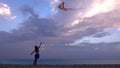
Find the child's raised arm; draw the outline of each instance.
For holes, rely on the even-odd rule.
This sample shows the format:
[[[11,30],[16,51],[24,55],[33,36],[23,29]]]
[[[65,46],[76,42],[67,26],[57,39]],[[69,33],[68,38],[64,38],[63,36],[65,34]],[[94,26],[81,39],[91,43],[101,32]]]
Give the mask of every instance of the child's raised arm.
[[[42,42],[41,42],[38,48],[40,48],[42,44]]]

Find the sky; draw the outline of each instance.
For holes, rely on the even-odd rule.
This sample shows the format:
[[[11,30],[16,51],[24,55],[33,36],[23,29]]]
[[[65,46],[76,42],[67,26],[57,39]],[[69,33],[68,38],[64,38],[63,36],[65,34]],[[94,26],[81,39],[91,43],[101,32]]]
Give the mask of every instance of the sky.
[[[119,5],[120,7],[120,1],[118,0],[23,0],[25,1],[19,0],[0,0],[0,59],[30,59],[34,58],[34,56],[29,54],[34,50],[34,46],[39,44],[42,40],[43,43],[40,49],[40,59],[115,59],[120,60],[120,18],[120,10]],[[62,3],[63,1],[65,4],[65,8],[72,8],[77,10],[71,10],[65,11],[58,8],[58,5]]]

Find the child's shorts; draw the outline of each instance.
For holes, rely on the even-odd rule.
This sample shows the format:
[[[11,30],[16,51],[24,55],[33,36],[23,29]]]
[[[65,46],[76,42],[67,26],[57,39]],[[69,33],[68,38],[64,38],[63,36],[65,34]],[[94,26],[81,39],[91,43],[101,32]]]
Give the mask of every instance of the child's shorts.
[[[38,59],[39,58],[39,54],[35,54],[35,58]]]

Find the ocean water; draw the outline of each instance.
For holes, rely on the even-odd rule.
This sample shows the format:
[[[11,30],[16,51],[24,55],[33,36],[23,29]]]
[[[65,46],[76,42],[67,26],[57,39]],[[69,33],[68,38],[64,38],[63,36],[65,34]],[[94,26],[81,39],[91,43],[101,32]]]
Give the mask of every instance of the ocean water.
[[[120,60],[38,60],[38,64],[49,64],[51,65],[56,64],[120,64]],[[18,59],[20,60],[0,60],[0,64],[33,64],[33,60],[24,60]]]

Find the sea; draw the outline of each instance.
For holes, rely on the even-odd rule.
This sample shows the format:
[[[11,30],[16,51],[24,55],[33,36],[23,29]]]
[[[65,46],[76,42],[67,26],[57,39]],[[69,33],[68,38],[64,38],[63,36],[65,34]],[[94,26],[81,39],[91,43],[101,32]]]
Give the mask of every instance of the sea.
[[[120,64],[120,60],[62,60],[56,59],[58,60],[54,59],[40,59],[39,61],[38,59],[38,64],[44,64],[53,65],[57,64],[55,65],[59,64],[57,65],[61,64],[59,65],[64,64],[68,65],[71,64]],[[18,60],[14,59],[16,60],[0,60],[0,64],[33,64],[33,61],[35,60],[29,59],[16,59]]]

